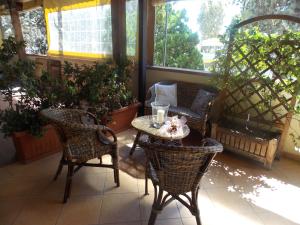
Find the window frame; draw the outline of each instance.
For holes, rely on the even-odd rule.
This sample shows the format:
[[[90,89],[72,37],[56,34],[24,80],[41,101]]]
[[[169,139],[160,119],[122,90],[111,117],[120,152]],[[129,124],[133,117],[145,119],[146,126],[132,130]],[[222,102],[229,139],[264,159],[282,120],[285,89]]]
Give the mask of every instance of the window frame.
[[[160,71],[163,72],[172,72],[185,74],[190,75],[196,75],[210,77],[210,76],[214,76],[215,74],[209,71],[192,69],[183,68],[179,68],[163,66],[158,66],[154,65],[154,40],[155,20],[155,7],[152,3],[151,1],[148,1],[148,20],[147,29],[148,27],[147,44],[148,48],[146,49],[148,50],[147,57],[147,69]]]

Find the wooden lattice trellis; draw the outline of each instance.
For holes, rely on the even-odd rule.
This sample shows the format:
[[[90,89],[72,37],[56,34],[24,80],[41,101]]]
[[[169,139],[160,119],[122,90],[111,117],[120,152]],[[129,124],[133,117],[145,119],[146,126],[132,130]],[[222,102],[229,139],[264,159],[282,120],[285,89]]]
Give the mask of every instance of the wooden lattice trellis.
[[[234,26],[231,35],[227,53],[227,60],[225,73],[229,76],[241,77],[243,79],[237,79],[232,87],[226,90],[223,101],[223,119],[236,122],[254,125],[259,129],[273,131],[275,130],[281,134],[279,148],[281,148],[286,137],[293,109],[296,103],[295,93],[291,92],[287,94],[286,89],[295,90],[298,81],[291,76],[289,80],[286,75],[298,73],[300,66],[300,40],[277,39],[278,45],[271,45],[266,48],[267,43],[256,41],[243,40],[236,37],[239,29],[247,25],[264,20],[275,19],[291,21],[300,24],[300,18],[284,15],[269,15],[258,17],[245,21]],[[230,143],[233,139],[229,136],[234,136],[232,132],[226,134],[225,130],[220,128],[219,133],[215,130],[213,133],[217,139],[225,145],[230,146],[238,151],[246,151],[248,155],[256,155],[252,151],[244,146],[240,148],[240,138],[238,143]],[[294,66],[286,66],[288,57],[298,58]],[[272,155],[268,163],[273,160],[274,156]],[[247,139],[254,139],[246,134]],[[257,156],[264,158],[267,154]],[[284,48],[286,51],[279,51]],[[287,68],[285,71],[280,68]],[[219,127],[223,125],[219,124]]]

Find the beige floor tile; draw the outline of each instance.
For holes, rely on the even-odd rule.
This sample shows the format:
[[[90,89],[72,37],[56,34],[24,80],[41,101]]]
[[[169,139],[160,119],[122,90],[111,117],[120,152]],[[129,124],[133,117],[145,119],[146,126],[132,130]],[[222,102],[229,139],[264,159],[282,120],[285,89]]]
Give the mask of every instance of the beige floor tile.
[[[262,221],[263,221],[264,225],[299,225],[299,222],[296,222],[287,218],[281,216],[273,213],[261,213],[263,214],[258,214],[258,215]]]
[[[182,225],[182,221],[179,219],[157,219],[155,223],[155,225]],[[148,221],[142,221],[142,225],[148,225]]]
[[[218,224],[227,225],[264,225],[260,218],[253,212],[249,211],[242,212],[238,212],[235,210],[231,210],[227,208],[227,209],[216,210],[214,215],[212,218],[211,223],[215,225],[220,225]]]
[[[247,201],[247,200],[242,198],[240,193],[237,191],[229,189],[223,188],[217,188],[215,189],[207,189],[207,192],[209,197],[213,203],[213,205],[219,209],[224,210],[232,210],[238,212],[246,212],[253,211],[252,207],[250,205]]]
[[[64,193],[66,180],[66,176],[64,175],[62,176],[60,176],[56,181],[52,180],[48,183],[44,191],[43,190],[43,194],[50,197],[50,195],[52,199],[56,199],[58,201],[62,201]],[[72,197],[72,194],[71,195]]]
[[[1,185],[0,198],[3,197],[22,197],[27,196],[25,197],[32,196],[41,195],[46,188],[49,182],[49,180],[45,178],[41,179],[30,178],[24,177],[15,177],[11,179],[8,179],[4,182]]]
[[[215,188],[232,186],[233,184],[233,183],[228,175],[225,173],[223,168],[221,167],[211,167],[209,170],[202,179],[201,182],[201,187],[206,188]]]
[[[113,223],[105,224],[102,225],[141,225],[142,222],[140,221],[136,222],[127,222],[123,223],[125,222],[118,223],[114,223],[112,224]]]
[[[102,197],[98,196],[86,196],[74,197],[74,196],[70,198],[66,204],[64,204],[62,212],[57,224],[58,225],[79,225],[94,224],[98,224],[99,218],[99,214],[102,202]]]
[[[127,144],[132,144],[134,142],[136,134],[137,134],[137,131],[134,129],[130,129],[124,132],[119,133],[117,136],[118,142],[120,143],[119,146]]]
[[[78,174],[79,176],[84,175],[97,175],[105,173],[112,169],[101,167],[91,167],[85,166],[87,167],[82,167],[78,172]],[[93,163],[97,164],[101,161],[98,159],[91,159],[93,160],[89,160],[88,163]],[[103,161],[111,163],[110,161],[110,157],[108,156],[103,156]]]
[[[196,220],[195,218],[182,218],[183,225],[197,225]],[[207,218],[209,219],[203,219],[205,218],[201,217],[201,223],[204,225],[215,225],[215,222],[213,221],[213,217]]]
[[[251,204],[255,212],[260,213],[266,213],[271,212],[275,214],[281,215],[283,217],[291,219],[289,220],[297,221],[300,225],[300,220],[298,207],[300,200],[300,188],[294,186],[289,184],[279,183],[271,188],[257,188],[255,193],[251,192],[242,196],[247,198]]]
[[[138,193],[138,188],[137,179],[121,171],[119,171],[120,173],[120,187],[116,187],[114,180],[113,172],[109,172],[106,174],[106,178],[104,192],[102,193],[106,194],[110,194],[129,193]]]
[[[17,218],[14,224],[15,225],[37,225],[42,223],[44,225],[55,225],[58,218],[61,212],[63,206],[61,203],[48,198],[42,198],[38,197],[40,198],[30,198],[26,200],[25,205],[20,214]]]
[[[129,222],[134,221],[140,221],[140,209],[139,198],[138,194],[134,193],[125,193],[121,194],[109,194],[103,196],[103,202],[100,213],[100,224],[111,223]]]
[[[164,208],[160,214],[158,214],[158,218],[156,219],[167,219],[180,218],[180,215],[179,210],[177,206],[176,201],[174,201]],[[148,220],[150,216],[151,211],[153,202],[153,194],[149,194],[151,195],[143,196],[140,198],[141,206],[141,214],[142,220]]]
[[[19,177],[23,177],[46,178],[54,176],[55,173],[59,163],[61,157],[61,153],[57,153],[55,154],[47,157],[27,164],[24,164],[17,162],[8,166],[7,165],[7,170],[13,175],[11,176]]]
[[[73,196],[80,195],[98,195],[103,193],[105,183],[106,175],[105,173],[101,173],[103,174],[94,175],[90,175],[84,174],[78,177],[76,173],[73,178],[72,189],[72,194]]]
[[[4,198],[0,199],[0,224],[7,225],[11,225],[15,221],[17,217],[20,213],[26,201],[26,199],[24,198],[13,198],[7,197],[9,198]]]
[[[137,179],[138,183],[138,190],[140,194],[144,194],[145,192],[145,179]],[[154,187],[151,180],[149,178],[148,181],[148,192],[150,193],[154,193]]]
[[[286,169],[300,169],[300,165],[299,161],[288,159],[283,157],[282,156],[280,160],[275,160],[273,163],[272,169],[276,170],[279,169],[279,170]]]
[[[215,209],[215,208],[206,191],[207,190],[201,189],[200,190],[198,194],[198,205],[200,212],[201,217],[205,217],[205,218],[210,216],[214,213]],[[186,207],[179,202],[177,202],[177,205],[182,219],[183,218],[194,218],[194,217]],[[184,197],[183,198],[184,200]]]
[[[13,178],[12,174],[6,169],[8,168],[1,168],[0,166],[0,184],[7,181],[8,180]]]
[[[150,195],[144,197],[144,180],[134,178],[120,170],[121,188],[115,188],[112,169],[83,167],[75,176],[71,196],[67,204],[61,204],[64,192],[67,168],[65,167],[61,175],[57,181],[51,182],[57,168],[62,153],[58,153],[37,161],[27,164],[16,163],[0,168],[0,225],[38,225],[42,224],[51,225],[66,225],[70,224],[95,225],[103,224],[118,225],[147,225],[153,201],[153,185],[149,179],[149,189]],[[275,160],[271,170],[267,170],[260,164],[246,158],[227,152],[217,155],[208,172],[203,179],[199,196],[200,213],[203,225],[291,225],[300,224],[299,210],[300,194],[300,163],[295,161],[283,158],[279,161]],[[196,225],[196,220],[180,202],[173,202],[158,215],[156,225]],[[118,134],[119,147],[132,145],[136,132],[133,128],[125,132]],[[110,156],[104,156],[103,160],[106,164],[111,162]],[[100,162],[95,159],[90,161],[94,163]]]

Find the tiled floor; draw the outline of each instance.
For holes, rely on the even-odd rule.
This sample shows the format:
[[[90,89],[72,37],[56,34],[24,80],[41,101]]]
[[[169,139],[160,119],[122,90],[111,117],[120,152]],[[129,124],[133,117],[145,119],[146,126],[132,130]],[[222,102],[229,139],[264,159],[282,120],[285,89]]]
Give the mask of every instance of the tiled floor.
[[[94,225],[98,224],[129,225],[146,225],[154,195],[144,196],[144,180],[134,178],[121,171],[121,188],[115,188],[111,171],[107,169],[89,168],[82,169],[74,178],[72,194],[67,204],[62,204],[65,180],[65,171],[55,183],[51,181],[61,155],[57,154],[27,165],[15,164],[0,168],[0,225]],[[202,181],[202,187],[199,198],[200,211],[203,225],[283,225],[300,224],[300,214],[299,210],[300,198],[300,163],[284,159],[275,162],[272,170],[266,170],[253,162],[229,153],[222,153],[217,157],[209,171]],[[166,208],[159,216],[156,225],[192,225],[196,224],[194,219],[189,212],[179,202],[175,202]],[[119,135],[119,146],[132,145],[134,132],[130,130]]]

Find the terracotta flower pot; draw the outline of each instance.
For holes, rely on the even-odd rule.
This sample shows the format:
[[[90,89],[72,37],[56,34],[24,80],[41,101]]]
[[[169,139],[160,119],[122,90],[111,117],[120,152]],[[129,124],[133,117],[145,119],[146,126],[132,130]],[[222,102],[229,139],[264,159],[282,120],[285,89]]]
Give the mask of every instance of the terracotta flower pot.
[[[43,128],[44,130],[44,135],[41,137],[35,137],[25,131],[23,132],[15,132],[12,136],[13,140],[16,150],[17,159],[24,163],[27,163],[44,157],[57,152],[62,151],[62,146],[60,142],[59,138],[54,127],[50,125],[48,125]]]
[[[112,118],[111,122],[109,122],[107,126],[113,130],[117,133],[124,131],[130,128],[132,120],[136,117],[138,110],[138,109],[141,104],[139,103],[135,103],[133,104],[114,111],[112,113]]]

